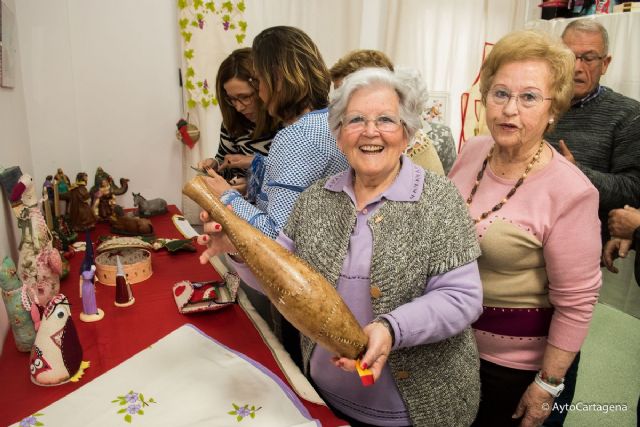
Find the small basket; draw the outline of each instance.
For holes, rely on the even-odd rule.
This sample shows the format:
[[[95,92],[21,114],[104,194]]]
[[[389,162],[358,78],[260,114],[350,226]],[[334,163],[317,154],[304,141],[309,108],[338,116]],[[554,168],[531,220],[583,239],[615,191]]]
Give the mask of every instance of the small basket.
[[[151,259],[151,253],[145,249],[135,248],[122,248],[124,249],[112,250],[103,252],[96,256],[95,260],[96,268],[96,280],[106,285],[115,286],[117,267],[116,256],[119,256],[129,284],[135,284],[144,281],[153,275]]]

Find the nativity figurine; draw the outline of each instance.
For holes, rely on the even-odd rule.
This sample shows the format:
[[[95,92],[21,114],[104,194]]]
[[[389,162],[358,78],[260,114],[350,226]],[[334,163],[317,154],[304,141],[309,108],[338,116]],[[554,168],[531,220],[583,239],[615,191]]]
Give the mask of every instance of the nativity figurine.
[[[120,178],[120,188],[116,185],[112,177],[99,166],[96,171],[93,187],[89,190],[91,194],[95,194],[99,189],[102,184],[102,182],[105,178],[109,183],[113,195],[117,196],[125,194],[128,190],[128,185],[129,179],[125,178]]]
[[[98,221],[109,221],[114,215],[114,208],[116,204],[115,196],[112,191],[108,178],[103,178],[97,191],[93,195],[93,212]]]
[[[62,168],[58,168],[56,173],[53,179],[54,201],[60,196],[65,194],[68,192],[71,185],[70,181],[67,175],[63,172]],[[61,205],[54,202],[55,216],[61,215],[67,212],[68,207],[65,202],[63,203],[64,209]]]
[[[96,217],[90,203],[91,196],[87,188],[87,184],[88,174],[81,172],[77,174],[75,183],[71,186],[70,191],[60,198],[67,201],[69,208],[69,222],[72,229],[76,231],[84,231],[94,227],[96,222]]]
[[[143,217],[143,218],[163,214],[167,212],[167,204],[164,199],[158,198],[148,200],[143,197],[140,193],[132,193],[133,198],[134,202],[134,207],[138,207],[138,216]]]

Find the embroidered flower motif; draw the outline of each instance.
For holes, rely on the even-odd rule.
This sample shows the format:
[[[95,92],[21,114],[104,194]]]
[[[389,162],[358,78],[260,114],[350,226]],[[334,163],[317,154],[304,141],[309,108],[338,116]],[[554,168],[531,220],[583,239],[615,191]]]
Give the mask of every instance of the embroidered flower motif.
[[[41,413],[36,413],[25,418],[20,421],[19,426],[22,427],[43,426],[45,424],[39,421],[38,421],[37,417],[45,415]]]
[[[134,403],[138,401],[138,393],[130,393],[125,396],[125,400],[129,403]]]
[[[141,405],[135,404],[133,405],[131,405],[126,408],[128,413],[132,415],[136,414],[137,412],[141,410]]]
[[[132,423],[132,415],[144,415],[143,407],[149,406],[149,403],[158,403],[152,398],[145,400],[143,393],[137,393],[131,390],[125,395],[119,396],[110,402],[117,403],[121,408],[117,412],[117,414],[124,414],[124,421],[128,423]]]
[[[249,417],[253,419],[256,415],[256,412],[263,408],[259,407],[257,408],[254,406],[249,407],[249,404],[246,404],[242,407],[233,403],[232,404],[235,410],[233,411],[229,411],[228,414],[236,417],[236,422],[241,422],[244,418]]]

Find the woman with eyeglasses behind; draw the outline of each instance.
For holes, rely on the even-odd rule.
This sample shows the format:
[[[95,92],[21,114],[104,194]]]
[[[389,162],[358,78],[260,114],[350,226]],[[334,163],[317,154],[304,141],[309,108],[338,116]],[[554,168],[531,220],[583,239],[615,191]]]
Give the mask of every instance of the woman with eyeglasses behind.
[[[207,169],[211,168],[219,173],[236,188],[242,190],[246,185],[246,170],[250,167],[255,154],[266,156],[278,128],[276,120],[270,117],[258,95],[258,82],[254,75],[251,48],[242,48],[234,51],[221,63],[216,78],[216,94],[222,116],[222,123],[220,133],[220,143],[216,157],[203,160],[198,163],[198,169]]]
[[[421,123],[419,117],[426,98],[410,77],[384,69],[369,68],[350,74],[336,91],[329,107],[328,124],[350,166],[347,170],[316,182],[300,195],[277,241],[311,265],[335,287],[368,336],[368,346],[360,361],[372,370],[375,385],[364,387],[355,371],[356,361],[339,357],[302,336],[303,369],[331,408],[352,426],[468,426],[476,415],[480,394],[477,351],[469,325],[480,315],[482,295],[476,258],[480,255],[474,228],[461,196],[450,181],[413,163],[403,152]],[[235,252],[235,248],[215,224],[204,225],[210,236],[211,249]],[[241,259],[234,255],[230,259],[241,277],[258,290],[262,289]]]
[[[598,217],[598,193],[586,176],[545,141],[544,135],[568,108],[573,94],[574,55],[558,41],[536,31],[518,31],[503,37],[493,48],[481,68],[480,88],[491,135],[475,137],[466,142],[449,176],[465,198],[479,238],[482,254],[478,260],[484,291],[484,312],[473,325],[481,361],[480,371],[482,395],[476,426],[537,426],[543,423],[553,408],[554,399],[563,391],[565,374],[585,339],[601,282],[600,261],[600,225]]]

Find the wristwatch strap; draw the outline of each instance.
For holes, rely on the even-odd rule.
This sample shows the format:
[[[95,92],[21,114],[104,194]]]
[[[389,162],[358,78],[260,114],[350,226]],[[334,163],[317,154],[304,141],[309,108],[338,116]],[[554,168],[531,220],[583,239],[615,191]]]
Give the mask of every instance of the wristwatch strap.
[[[562,383],[558,385],[554,386],[543,381],[541,377],[539,371],[535,377],[534,382],[540,387],[544,390],[550,393],[553,397],[558,397],[564,389],[564,384]]]

